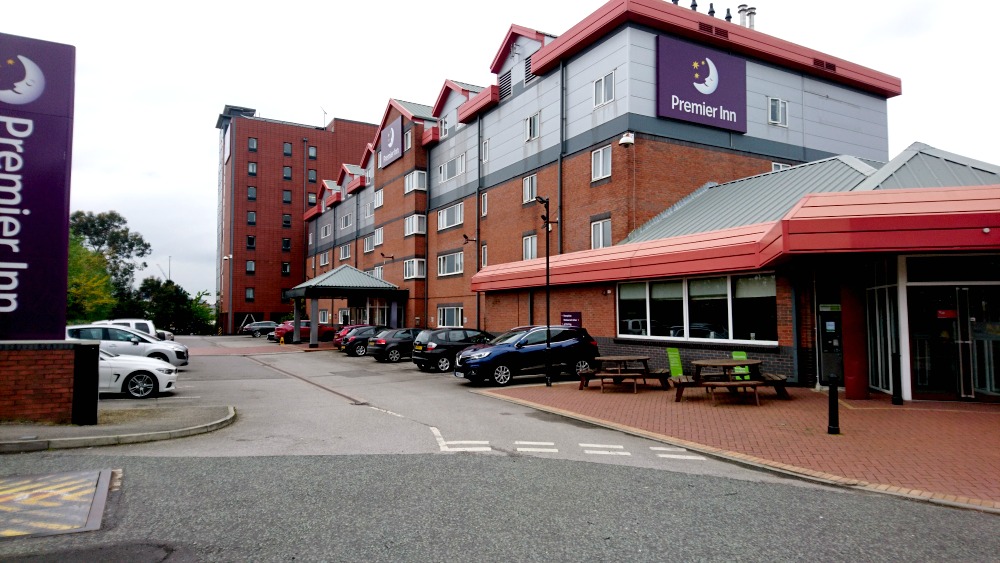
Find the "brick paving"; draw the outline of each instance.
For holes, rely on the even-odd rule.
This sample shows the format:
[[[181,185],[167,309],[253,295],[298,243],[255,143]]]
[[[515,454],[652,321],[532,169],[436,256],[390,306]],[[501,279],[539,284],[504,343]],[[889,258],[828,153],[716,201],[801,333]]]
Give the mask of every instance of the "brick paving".
[[[630,384],[602,393],[597,383],[582,391],[576,382],[482,390],[481,393],[648,436],[710,454],[841,485],[999,512],[1000,504],[1000,404],[945,402],[909,402],[900,406],[891,405],[890,396],[873,394],[871,400],[839,400],[839,435],[828,434],[829,402],[827,392],[790,387],[790,400],[779,400],[772,389],[760,389],[761,407],[720,393],[714,406],[709,396],[696,389],[686,390],[682,403],[674,403],[674,391],[665,392],[655,383],[632,394]]]

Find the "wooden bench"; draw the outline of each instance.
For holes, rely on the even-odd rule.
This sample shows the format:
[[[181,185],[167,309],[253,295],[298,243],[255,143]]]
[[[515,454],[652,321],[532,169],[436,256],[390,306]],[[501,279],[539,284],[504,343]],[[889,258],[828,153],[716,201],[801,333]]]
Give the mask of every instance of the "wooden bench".
[[[762,373],[760,384],[764,386],[774,387],[778,397],[784,399],[790,399],[790,396],[786,388],[787,376],[770,373]]]
[[[627,380],[631,380],[633,384],[633,393],[637,393],[637,383],[640,378],[645,382],[647,375],[643,373],[617,372],[606,372],[602,371],[595,374],[595,377],[600,378],[601,384],[601,392],[604,392],[605,383],[618,385],[621,384]]]
[[[707,389],[712,397],[713,405],[715,402],[715,393],[717,388],[725,388],[729,390],[734,391],[739,388],[750,389],[753,393],[756,405],[759,406],[759,397],[756,388],[764,383],[758,380],[745,380],[743,381],[706,381],[702,382],[698,385]]]

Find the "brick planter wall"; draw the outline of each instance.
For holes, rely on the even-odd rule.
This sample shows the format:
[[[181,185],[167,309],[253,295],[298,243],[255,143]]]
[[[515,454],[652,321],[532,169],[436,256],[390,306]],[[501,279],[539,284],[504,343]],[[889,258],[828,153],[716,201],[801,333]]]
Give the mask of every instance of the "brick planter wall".
[[[67,342],[5,342],[0,344],[0,421],[27,421],[61,423],[96,423],[97,383],[96,345],[85,345]],[[83,399],[83,395],[93,395],[92,413],[85,407],[77,406],[74,413],[74,398]],[[83,363],[80,378],[87,381],[82,395],[77,389],[78,363]]]

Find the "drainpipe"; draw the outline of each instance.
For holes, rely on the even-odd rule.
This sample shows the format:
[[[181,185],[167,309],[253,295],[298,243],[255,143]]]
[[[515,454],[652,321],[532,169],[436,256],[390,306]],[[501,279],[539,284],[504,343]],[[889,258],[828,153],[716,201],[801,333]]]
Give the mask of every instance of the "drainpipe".
[[[424,309],[424,322],[426,328],[430,328],[429,323],[429,289],[428,285],[429,275],[429,268],[427,261],[429,254],[429,242],[430,220],[428,212],[432,182],[432,151],[427,149],[426,154],[427,169],[426,173],[427,191],[423,213],[425,216],[425,242],[424,246],[425,264],[425,273],[423,293]]]
[[[563,187],[563,160],[566,148],[565,145],[567,89],[566,82],[566,70],[564,61],[560,61],[560,127],[560,147],[557,164],[557,211],[558,212],[556,254],[562,254],[563,250]]]
[[[477,115],[477,138],[479,143],[477,153],[479,157],[477,160],[477,177],[476,210],[475,247],[476,266],[474,270],[478,273],[481,268],[481,231],[480,233],[482,211],[481,207],[482,195],[484,188],[483,168],[482,164],[483,160],[482,149],[484,140],[483,135],[482,116],[481,113]],[[476,301],[476,329],[481,331],[480,292],[474,292]]]

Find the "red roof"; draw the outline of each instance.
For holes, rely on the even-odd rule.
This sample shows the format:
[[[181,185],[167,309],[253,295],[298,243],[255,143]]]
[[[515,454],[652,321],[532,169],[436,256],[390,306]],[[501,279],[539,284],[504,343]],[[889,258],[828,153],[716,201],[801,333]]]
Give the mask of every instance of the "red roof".
[[[432,109],[432,114],[436,117],[440,117],[443,107],[447,100],[448,95],[452,92],[454,92],[462,96],[468,101],[472,91],[459,85],[459,84],[451,80],[446,80]]]
[[[921,252],[943,250],[1000,250],[1000,185],[982,187],[938,188],[814,194],[805,196],[781,221],[552,256],[550,260],[550,284],[558,285],[610,282],[753,270],[772,266],[778,261],[797,254],[842,252]],[[472,278],[471,288],[476,292],[545,286],[545,262],[543,258],[486,267]]]
[[[544,44],[545,34],[529,28],[513,25],[512,24],[507,34],[490,67],[493,74],[497,74],[510,53],[510,49],[518,36],[529,38]]]
[[[624,23],[635,23],[678,36],[713,45],[727,51],[762,60],[890,98],[902,94],[900,79],[733,23],[662,0],[612,0],[537,52],[532,56],[531,69],[534,74],[541,75],[556,66],[558,62],[584,50]],[[493,73],[499,68],[495,59]]]

